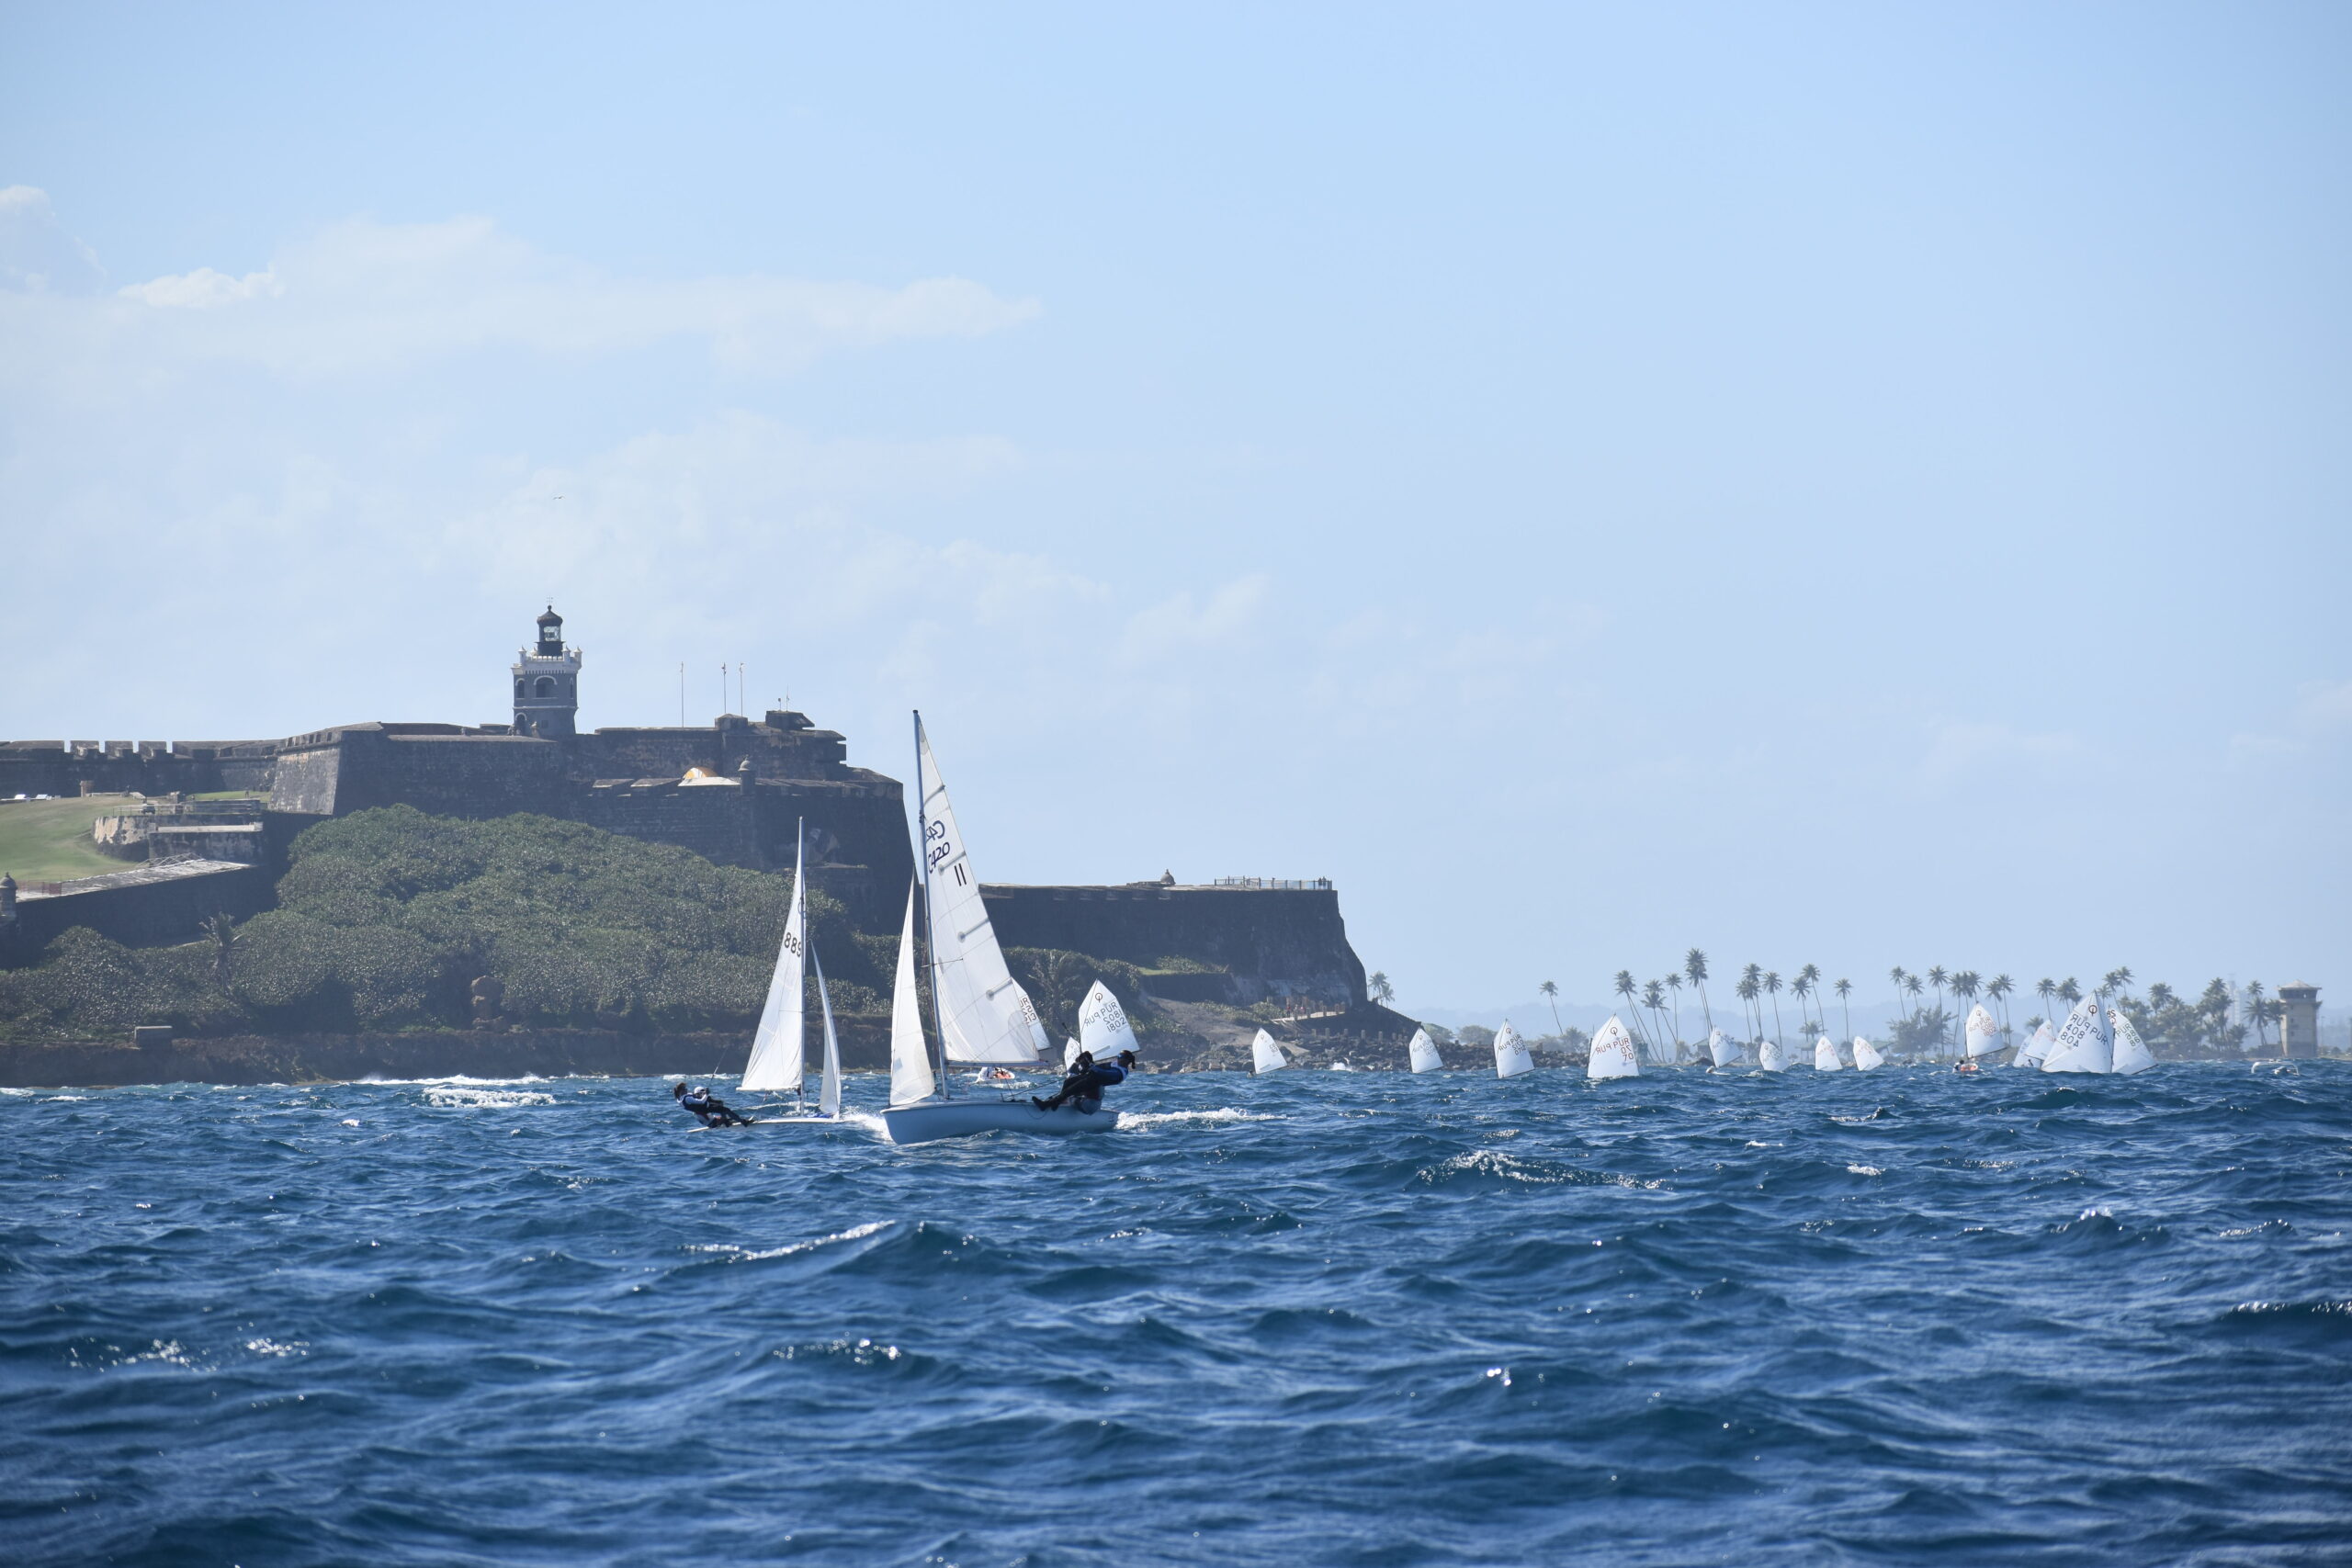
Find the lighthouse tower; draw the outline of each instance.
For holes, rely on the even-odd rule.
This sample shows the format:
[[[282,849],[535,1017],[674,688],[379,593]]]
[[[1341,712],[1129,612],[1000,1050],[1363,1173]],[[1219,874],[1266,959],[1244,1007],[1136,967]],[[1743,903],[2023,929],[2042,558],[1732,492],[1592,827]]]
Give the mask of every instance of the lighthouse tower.
[[[562,637],[562,619],[550,605],[537,620],[537,637],[535,646],[521,650],[514,667],[514,728],[517,734],[550,739],[568,739],[576,735],[577,682],[582,656],[578,649],[567,649]]]

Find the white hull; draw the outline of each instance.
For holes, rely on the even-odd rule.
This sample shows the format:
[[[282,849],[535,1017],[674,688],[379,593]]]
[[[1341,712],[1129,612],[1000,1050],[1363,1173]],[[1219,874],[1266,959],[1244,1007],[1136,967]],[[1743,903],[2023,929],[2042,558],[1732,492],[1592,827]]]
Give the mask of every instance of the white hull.
[[[1069,1105],[1046,1112],[1023,1099],[992,1100],[972,1100],[925,1102],[887,1109],[881,1113],[893,1144],[905,1145],[1003,1131],[1043,1135],[1063,1135],[1112,1131],[1118,1123],[1118,1111],[1102,1110],[1086,1113]]]

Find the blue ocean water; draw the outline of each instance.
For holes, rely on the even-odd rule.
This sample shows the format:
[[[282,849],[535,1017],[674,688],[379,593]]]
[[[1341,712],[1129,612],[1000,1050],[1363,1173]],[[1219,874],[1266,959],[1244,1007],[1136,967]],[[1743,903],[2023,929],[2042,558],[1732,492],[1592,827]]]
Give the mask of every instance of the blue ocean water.
[[[2352,1066],[2329,1062],[2290,1075],[2172,1064],[2125,1081],[1918,1070],[1725,1078],[1684,1072],[1592,1087],[1573,1077],[1310,1073],[1149,1077],[1114,1093],[1133,1124],[1110,1136],[888,1146],[865,1124],[689,1133],[655,1079],[16,1093],[0,1099],[0,1559],[17,1563],[2318,1563],[2352,1556]]]

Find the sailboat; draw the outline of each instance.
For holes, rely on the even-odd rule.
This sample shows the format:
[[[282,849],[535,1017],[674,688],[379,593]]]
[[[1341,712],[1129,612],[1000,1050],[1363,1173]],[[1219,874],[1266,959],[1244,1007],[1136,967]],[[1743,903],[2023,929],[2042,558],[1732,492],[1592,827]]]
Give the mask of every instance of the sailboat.
[[[1785,1049],[1779,1041],[1767,1039],[1759,1042],[1758,1047],[1758,1064],[1759,1070],[1766,1072],[1780,1072],[1785,1070],[1787,1065]]]
[[[796,867],[792,898],[775,966],[750,1054],[738,1086],[747,1092],[803,1094],[805,1080],[805,1020],[804,962],[814,958],[808,942],[805,889],[805,845],[797,828]],[[774,1118],[764,1124],[837,1120],[841,1102],[841,1076],[837,1039],[820,964],[816,976],[824,1020],[825,1058],[820,1100],[820,1117]]]
[[[1130,1021],[1114,994],[1099,979],[1094,982],[1080,1006],[1079,1048],[1091,1055],[1098,1062],[1113,1060],[1123,1051],[1136,1051],[1138,1047]]]
[[[924,1042],[913,969],[915,898],[911,885],[893,1002],[891,1106],[882,1114],[892,1141],[902,1145],[1001,1130],[1051,1134],[1109,1131],[1117,1125],[1118,1112],[1068,1104],[1048,1112],[1024,1097],[949,1099],[941,1085],[947,1061],[1032,1065],[1050,1043],[1030,998],[1010,974],[986,910],[978,878],[971,864],[919,714],[915,717],[919,836],[929,932],[929,972],[941,1052],[940,1074],[934,1077]]]
[[[1853,1065],[1857,1070],[1873,1070],[1883,1065],[1883,1055],[1864,1037],[1857,1035],[1852,1042]]]
[[[2028,1068],[2039,1067],[2055,1043],[2055,1034],[2051,1023],[2046,1020],[2040,1022],[2033,1033],[2026,1043],[2018,1048],[2011,1064],[2012,1067]]]
[[[1279,1044],[1268,1032],[1261,1028],[1256,1033],[1252,1043],[1252,1071],[1255,1076],[1284,1069],[1289,1064]]]
[[[1588,1079],[1602,1079],[1640,1076],[1636,1047],[1630,1032],[1616,1015],[1612,1015],[1594,1036],[1589,1050]]]
[[[1817,1036],[1814,1055],[1814,1066],[1816,1071],[1836,1071],[1844,1069],[1845,1064],[1840,1057],[1835,1043],[1827,1035]]]
[[[2119,1009],[2108,1010],[2107,1017],[2113,1042],[2110,1073],[2120,1076],[2128,1076],[2147,1070],[2155,1065],[2154,1058],[2128,1017]]]
[[[1972,1064],[1981,1057],[1988,1055],[2001,1048],[1998,1027],[1990,1011],[1980,1003],[1973,1006],[1965,1020],[1963,1031],[1965,1061]]]
[[[1408,1044],[1408,1061],[1411,1072],[1417,1075],[1442,1070],[1443,1064],[1436,1046],[1425,1030],[1418,1028]]]
[[[1522,1038],[1510,1021],[1506,1021],[1500,1032],[1495,1036],[1493,1045],[1498,1078],[1510,1078],[1532,1071],[1533,1063]]]
[[[1711,1028],[1707,1046],[1712,1061],[1712,1070],[1722,1070],[1739,1065],[1745,1060],[1745,1051],[1739,1043],[1727,1038],[1719,1028]]]
[[[2104,1074],[2111,1072],[2113,1046],[2097,998],[2086,998],[2075,1006],[2057,1033],[2052,1048],[2041,1066],[2043,1072]]]

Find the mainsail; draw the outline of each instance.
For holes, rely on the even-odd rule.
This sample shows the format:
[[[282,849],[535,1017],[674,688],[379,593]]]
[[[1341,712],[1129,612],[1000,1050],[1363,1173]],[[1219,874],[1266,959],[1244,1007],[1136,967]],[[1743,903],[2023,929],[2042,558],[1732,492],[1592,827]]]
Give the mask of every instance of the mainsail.
[[[1077,1058],[1082,1048],[1079,1041],[1074,1038],[1067,1040],[1063,1059],[1063,1066],[1066,1070],[1074,1066]]]
[[[1425,1030],[1418,1028],[1408,1044],[1408,1059],[1411,1072],[1417,1074],[1441,1070],[1443,1064],[1436,1046]]]
[[[2078,1002],[2061,1028],[2046,1058],[2041,1064],[2044,1072],[2106,1074],[2111,1071],[2112,1046],[2098,1003],[2094,997]]]
[[[1784,1047],[1777,1040],[1766,1040],[1759,1043],[1758,1056],[1759,1069],[1766,1072],[1779,1072],[1784,1070],[1786,1066],[1786,1055]]]
[[[1253,1074],[1263,1074],[1283,1069],[1289,1065],[1280,1047],[1268,1032],[1261,1028],[1257,1032],[1252,1043]]]
[[[936,1087],[922,1028],[915,977],[914,943],[914,889],[910,886],[897,965],[890,1025],[890,1104],[896,1108],[932,1098]]]
[[[1091,988],[1080,1009],[1080,1048],[1091,1054],[1098,1062],[1108,1062],[1123,1051],[1136,1050],[1138,1045],[1128,1019],[1114,995],[1099,978]]]
[[[1738,1043],[1728,1039],[1718,1027],[1710,1031],[1707,1046],[1714,1067],[1723,1068],[1736,1065],[1744,1059],[1745,1053]]]
[[[1816,1071],[1832,1071],[1842,1070],[1845,1066],[1839,1055],[1835,1042],[1824,1035],[1817,1038],[1815,1049],[1814,1066]]]
[[[1616,1015],[1612,1015],[1593,1037],[1589,1051],[1588,1079],[1600,1079],[1638,1076],[1639,1066],[1635,1044],[1629,1031]]]
[[[2107,1015],[2113,1041],[2110,1072],[2117,1075],[2130,1075],[2147,1070],[2154,1066],[2154,1058],[2126,1014],[2119,1009],[2109,1009]]]
[[[2002,1047],[1996,1023],[1990,1012],[1981,1003],[1973,1006],[1965,1020],[1964,1027],[1965,1055],[1970,1059],[1989,1055]]]
[[[935,1007],[946,1057],[956,1061],[1031,1064],[1050,1043],[1029,996],[1012,977],[987,914],[978,875],[971,864],[919,714],[916,718],[922,864],[929,910]]]
[[[2033,1034],[2018,1051],[2011,1065],[2016,1067],[2038,1067],[2046,1057],[2055,1043],[2055,1034],[2051,1023],[2046,1020],[2040,1022]]]
[[[797,844],[795,877],[789,911],[766,998],[740,1085],[747,1092],[799,1092],[804,1079],[804,979],[806,921],[804,856]]]
[[[1857,1035],[1852,1043],[1855,1068],[1859,1070],[1871,1070],[1880,1067],[1883,1062],[1883,1055],[1864,1037]]]
[[[1522,1038],[1510,1021],[1506,1021],[1493,1042],[1498,1078],[1508,1078],[1531,1072],[1534,1064]]]
[[[819,1108],[822,1114],[837,1117],[841,1112],[842,1076],[838,1041],[820,962],[812,951],[810,957],[814,967],[823,1026],[824,1055]]]

